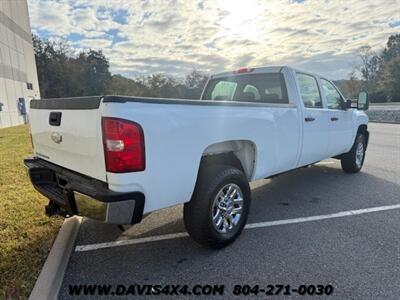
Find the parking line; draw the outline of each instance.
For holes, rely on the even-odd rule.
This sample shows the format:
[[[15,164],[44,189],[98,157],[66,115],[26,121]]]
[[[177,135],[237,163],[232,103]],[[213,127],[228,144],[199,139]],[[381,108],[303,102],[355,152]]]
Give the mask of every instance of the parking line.
[[[77,252],[81,252],[101,249],[121,246],[125,245],[129,245],[138,244],[157,241],[173,239],[185,237],[188,237],[188,233],[184,232],[180,233],[168,234],[163,235],[146,237],[142,238],[123,240],[121,240],[110,242],[101,243],[85,245],[76,246],[75,251]]]
[[[400,204],[386,206],[374,207],[362,209],[345,211],[330,214],[288,219],[262,222],[247,224],[244,229],[249,229],[269,227],[289,224],[302,223],[321,220],[344,217],[349,216],[359,215],[369,213],[389,210],[400,209]],[[165,240],[188,237],[189,235],[185,232],[180,232],[182,233],[177,233],[155,236],[133,239],[114,241],[110,242],[93,244],[85,245],[79,245],[75,247],[75,252],[84,252],[127,245],[140,244],[150,242],[160,241]]]
[[[245,228],[247,229],[267,227],[289,224],[297,223],[301,223],[321,220],[335,218],[350,216],[376,212],[389,210],[400,209],[400,203],[395,205],[383,206],[363,209],[344,211],[336,213],[306,217],[273,221],[261,222],[257,223],[247,224]]]

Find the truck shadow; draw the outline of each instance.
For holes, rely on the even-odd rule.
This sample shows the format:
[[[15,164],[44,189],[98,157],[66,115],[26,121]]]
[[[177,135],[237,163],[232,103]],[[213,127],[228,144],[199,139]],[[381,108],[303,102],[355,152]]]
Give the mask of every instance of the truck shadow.
[[[333,213],[342,211],[359,209],[398,203],[398,196],[400,192],[400,185],[375,176],[364,171],[357,174],[346,174],[336,165],[315,165],[308,168],[303,168],[269,179],[262,180],[252,183],[252,205],[249,217],[248,223],[252,223]],[[182,206],[168,208],[151,214],[139,224],[135,225],[123,232],[113,225],[109,225],[86,219],[82,225],[77,243],[78,245],[126,239],[139,238],[181,232],[185,232],[182,216]]]
[[[349,174],[345,173],[337,166],[315,165],[311,167],[299,169],[266,181],[252,189],[252,207],[248,223],[280,219],[300,217],[331,213],[342,211],[360,209],[370,207],[394,204],[399,202],[397,196],[400,192],[400,185],[366,172],[362,172],[355,174]]]
[[[180,238],[161,241],[109,248],[85,252],[74,252],[71,257],[60,293],[62,299],[68,299],[68,284],[81,284],[106,283],[110,281],[128,285],[133,283],[148,284],[170,284],[171,277],[188,283],[202,283],[207,275],[206,283],[215,282],[228,285],[245,280],[257,282],[261,277],[263,282],[284,282],[289,274],[299,282],[332,281],[337,271],[332,265],[339,265],[342,270],[364,268],[364,272],[369,272],[367,261],[372,261],[376,258],[362,247],[367,239],[379,237],[379,228],[385,226],[383,230],[397,230],[381,217],[374,223],[367,221],[372,214],[365,218],[351,219],[347,217],[330,220],[310,222],[306,225],[296,224],[245,230],[235,243],[218,251],[202,247],[189,238]],[[260,181],[252,184],[253,201],[248,223],[325,214],[337,212],[399,203],[400,185],[365,172],[351,175],[343,173],[337,166],[316,166],[297,170],[272,179]],[[129,236],[124,236],[116,227],[88,220],[82,225],[77,245],[114,241],[122,238],[137,238],[184,231],[180,206],[155,213],[146,218],[143,223],[129,229]],[[354,253],[360,258],[355,260]],[[225,272],[234,268],[234,272]]]

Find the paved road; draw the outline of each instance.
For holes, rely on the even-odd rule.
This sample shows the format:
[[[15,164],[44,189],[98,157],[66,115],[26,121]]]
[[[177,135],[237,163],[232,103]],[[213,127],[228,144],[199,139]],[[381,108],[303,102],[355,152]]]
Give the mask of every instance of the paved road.
[[[296,286],[303,284],[332,284],[335,293],[327,299],[399,299],[400,291],[400,208],[382,211],[314,221],[245,230],[239,239],[232,245],[220,251],[213,251],[200,247],[189,238],[179,238],[80,252],[74,252],[68,266],[60,295],[60,299],[69,299],[68,288],[69,284],[190,284],[222,284],[226,286],[224,296],[217,299],[228,299],[233,297],[230,291],[236,283],[255,285],[280,284]],[[344,174],[336,160],[328,160],[309,168],[297,170],[270,180],[263,180],[252,184],[253,203],[248,223],[324,215],[346,211],[400,204],[400,125],[382,124],[370,124],[371,137],[363,172],[354,175]],[[122,233],[116,227],[86,220],[82,226],[76,244],[84,245],[184,232],[180,206],[149,215],[141,224]],[[265,299],[265,296],[258,295],[255,299]],[[284,296],[274,296],[273,299],[282,299]]]

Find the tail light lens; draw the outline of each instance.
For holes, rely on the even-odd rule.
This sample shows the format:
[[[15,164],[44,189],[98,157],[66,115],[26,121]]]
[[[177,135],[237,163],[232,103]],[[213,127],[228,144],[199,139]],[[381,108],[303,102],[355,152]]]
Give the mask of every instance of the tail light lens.
[[[142,128],[140,125],[134,122],[122,119],[105,117],[102,119],[103,139],[106,167],[106,171],[114,173],[136,172],[145,170],[145,153],[144,136]]]

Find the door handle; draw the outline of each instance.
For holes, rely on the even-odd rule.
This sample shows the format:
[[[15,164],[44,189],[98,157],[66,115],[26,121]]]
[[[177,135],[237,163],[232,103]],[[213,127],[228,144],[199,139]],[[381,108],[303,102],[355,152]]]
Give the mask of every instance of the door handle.
[[[315,118],[311,117],[306,117],[305,120],[307,122],[311,122],[315,120]]]
[[[337,117],[333,117],[332,116],[331,121],[338,121],[338,118]]]

